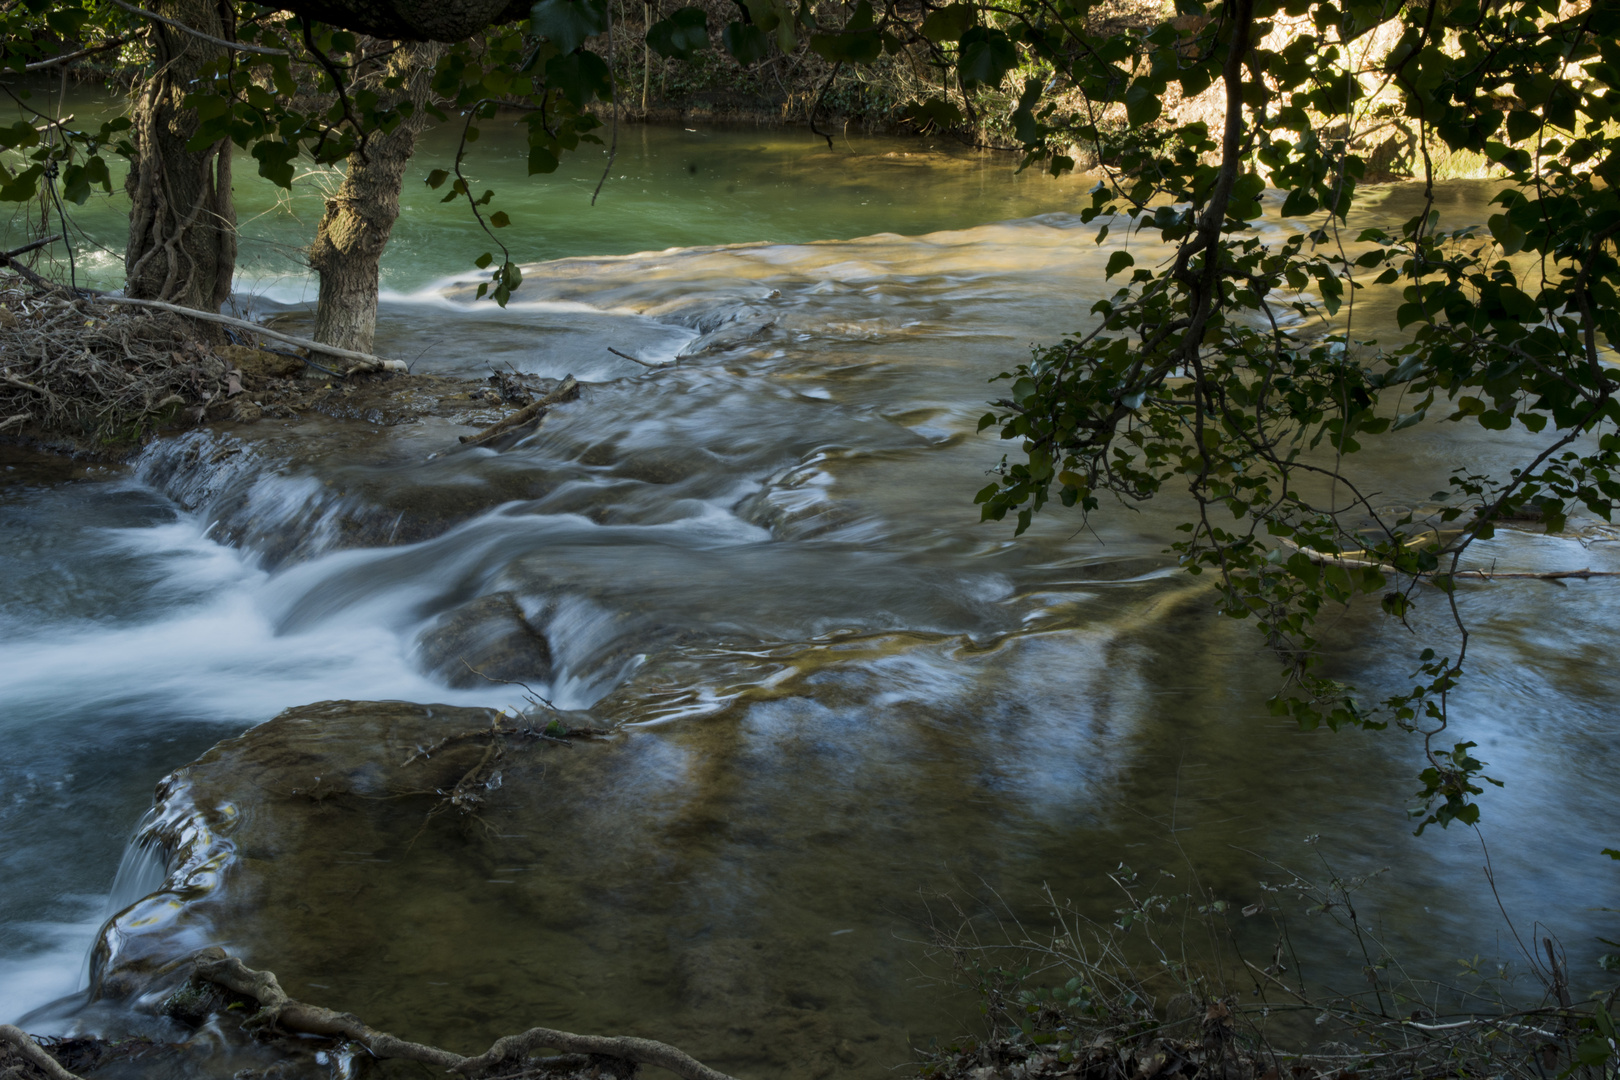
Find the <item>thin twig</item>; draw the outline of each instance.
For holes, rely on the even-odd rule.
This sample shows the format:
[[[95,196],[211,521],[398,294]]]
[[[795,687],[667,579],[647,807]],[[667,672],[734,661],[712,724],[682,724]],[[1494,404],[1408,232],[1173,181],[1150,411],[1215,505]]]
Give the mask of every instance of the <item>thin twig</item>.
[[[613,347],[609,346],[608,351],[615,355],[649,368],[660,368],[670,366],[674,362],[657,363],[646,361],[617,349]]]

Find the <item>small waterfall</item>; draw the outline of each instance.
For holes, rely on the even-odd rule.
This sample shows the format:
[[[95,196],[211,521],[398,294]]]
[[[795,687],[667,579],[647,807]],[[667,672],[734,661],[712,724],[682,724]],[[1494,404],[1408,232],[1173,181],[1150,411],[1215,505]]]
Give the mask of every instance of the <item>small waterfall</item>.
[[[156,818],[157,810],[150,809],[132,832],[124,851],[103,911],[103,921],[109,920],[132,904],[155,891],[162,885],[167,874],[166,856],[151,827]]]

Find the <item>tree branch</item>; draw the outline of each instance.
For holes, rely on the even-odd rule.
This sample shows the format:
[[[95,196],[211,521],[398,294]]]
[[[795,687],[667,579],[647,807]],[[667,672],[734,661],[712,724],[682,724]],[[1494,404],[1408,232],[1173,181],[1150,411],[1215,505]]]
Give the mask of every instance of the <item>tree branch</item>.
[[[244,320],[161,301],[137,299],[127,297],[97,296],[97,302],[144,307],[166,311],[187,317],[241,329],[310,351],[356,361],[358,366],[349,374],[367,371],[386,371],[403,372],[408,370],[404,362],[325,344],[309,339],[287,334]]]
[[[45,60],[24,65],[23,72],[28,73],[53,68],[93,54],[120,47],[128,42],[129,38],[120,36],[99,44]]]
[[[229,41],[203,32],[178,21],[129,3],[124,0],[109,0],[116,6],[128,12],[162,23],[180,31],[230,50],[273,56],[292,56],[286,50]]]

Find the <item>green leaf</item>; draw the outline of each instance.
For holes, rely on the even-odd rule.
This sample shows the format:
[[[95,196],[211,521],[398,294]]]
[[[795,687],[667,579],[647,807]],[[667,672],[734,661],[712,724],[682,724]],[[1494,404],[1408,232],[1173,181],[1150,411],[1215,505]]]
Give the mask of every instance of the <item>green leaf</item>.
[[[449,171],[442,169],[435,169],[430,172],[425,181],[426,185],[431,189],[436,189],[442,186],[449,177]]]
[[[977,22],[976,8],[966,3],[954,3],[927,14],[921,25],[921,34],[929,40],[938,43],[958,42]]]
[[[261,140],[253,145],[250,155],[259,161],[259,174],[278,186],[284,188],[290,188],[294,172],[292,163],[298,153],[298,144],[284,141]]]
[[[547,174],[553,172],[558,168],[560,163],[555,154],[545,147],[540,145],[531,145],[528,157],[527,169],[528,175]]]
[[[39,144],[39,135],[34,126],[26,121],[19,120],[11,125],[4,127],[0,127],[0,148],[7,149],[20,149]]]
[[[769,53],[769,40],[764,32],[757,26],[734,21],[726,25],[722,33],[722,43],[725,48],[740,64],[747,66],[764,59]]]
[[[948,100],[941,98],[931,98],[922,102],[914,102],[906,105],[905,119],[924,128],[930,125],[943,128],[951,128],[963,122],[965,118],[959,108]]]
[[[611,95],[611,75],[604,60],[593,52],[582,50],[555,57],[546,64],[545,73],[547,84],[556,88],[577,108],[582,108],[594,98],[608,99]]]
[[[836,34],[813,34],[810,39],[810,49],[829,62],[836,63],[848,62],[863,65],[872,63],[882,54],[882,36],[876,31],[861,31]]]
[[[958,68],[962,83],[967,87],[982,86],[993,89],[1000,86],[1006,74],[1017,62],[1017,49],[1002,30],[973,27],[962,36]]]
[[[1576,1064],[1588,1067],[1601,1066],[1609,1060],[1613,1050],[1607,1038],[1594,1036],[1582,1040],[1575,1049],[1573,1057]]]
[[[490,215],[489,222],[492,228],[506,228],[510,223],[508,215],[503,211],[496,211]]]
[[[75,38],[90,15],[83,9],[64,5],[46,13],[46,23],[52,31],[65,38]]]
[[[539,0],[531,9],[531,29],[534,34],[550,41],[564,54],[572,53],[587,39],[605,32],[608,25],[606,0]]]
[[[677,10],[664,19],[652,25],[646,33],[647,44],[662,56],[685,61],[691,61],[697,53],[708,48],[710,44],[706,12],[700,7],[686,7]]]
[[[1281,215],[1285,217],[1302,216],[1314,213],[1318,210],[1320,204],[1316,197],[1304,186],[1291,191],[1286,198],[1281,209]]]
[[[1522,250],[1526,235],[1524,230],[1510,221],[1506,215],[1496,214],[1489,218],[1487,224],[1493,236],[1501,246],[1505,255],[1512,255]]]
[[[44,166],[35,164],[0,183],[0,202],[23,202],[33,198],[37,190],[37,182],[44,172]]]
[[[474,260],[474,265],[480,269],[484,269],[493,263],[493,255],[489,252],[485,252]]]
[[[1140,127],[1151,123],[1161,115],[1163,106],[1162,91],[1154,86],[1146,79],[1137,79],[1127,90],[1125,96],[1128,123],[1134,127]]]
[[[1396,313],[1396,320],[1399,327],[1403,329],[1410,324],[1421,320],[1430,321],[1432,317],[1424,311],[1423,307],[1416,303],[1405,303],[1398,307]]]
[[[1128,252],[1121,250],[1113,253],[1108,260],[1105,273],[1105,279],[1110,279],[1122,270],[1135,265],[1134,257]]]

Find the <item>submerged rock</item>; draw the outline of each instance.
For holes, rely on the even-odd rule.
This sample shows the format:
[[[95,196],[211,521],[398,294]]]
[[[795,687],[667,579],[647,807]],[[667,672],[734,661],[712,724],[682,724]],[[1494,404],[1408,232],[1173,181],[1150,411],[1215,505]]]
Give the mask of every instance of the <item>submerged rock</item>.
[[[331,701],[291,709],[235,739],[227,740],[159,782],[155,814],[138,842],[162,849],[169,872],[162,887],[114,917],[104,929],[92,957],[91,999],[155,994],[174,962],[212,944],[239,945],[250,924],[274,938],[282,928],[298,927],[299,947],[287,951],[328,950],[331,963],[371,950],[388,951],[394,928],[355,920],[349,901],[368,881],[343,867],[387,863],[449,806],[451,820],[478,812],[484,791],[500,786],[499,761],[519,749],[489,734],[501,715],[493,710],[395,702]],[[337,878],[349,881],[347,889],[329,889]]]
[[[179,994],[198,951],[218,946],[254,969],[273,971],[292,998],[356,1015],[374,1028],[462,1053],[480,1052],[496,1038],[535,1026],[663,1039],[734,1075],[769,1075],[791,1080],[876,1073],[905,1054],[910,1009],[883,996],[879,957],[856,964],[858,987],[840,998],[828,987],[849,985],[851,956],[894,951],[886,935],[846,929],[821,907],[845,887],[832,852],[806,832],[825,829],[825,814],[784,822],[733,790],[735,774],[715,765],[737,755],[731,726],[695,727],[703,743],[686,747],[647,732],[579,741],[576,716],[510,717],[485,709],[391,702],[331,701],[295,708],[215,748],[162,781],[144,842],[163,850],[168,874],[160,889],[119,913],[105,926],[92,958],[91,992],[102,1015],[128,1006],[184,1027],[206,1012]],[[762,891],[747,872],[764,854],[796,850],[803,865]]]
[[[475,687],[493,682],[530,683],[550,681],[552,670],[551,655],[545,637],[528,622],[514,592],[499,592],[475,599],[446,613],[438,624],[423,632],[418,639],[419,656],[425,670],[457,688]]]

